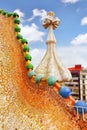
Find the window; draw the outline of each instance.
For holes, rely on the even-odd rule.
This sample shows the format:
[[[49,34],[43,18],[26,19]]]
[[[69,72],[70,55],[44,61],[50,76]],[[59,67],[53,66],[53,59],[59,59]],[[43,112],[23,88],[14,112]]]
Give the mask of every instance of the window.
[[[82,75],[82,78],[86,78],[86,76],[84,75]]]
[[[85,94],[85,85],[83,85],[83,94]]]
[[[82,81],[84,83],[85,83],[83,79]]]

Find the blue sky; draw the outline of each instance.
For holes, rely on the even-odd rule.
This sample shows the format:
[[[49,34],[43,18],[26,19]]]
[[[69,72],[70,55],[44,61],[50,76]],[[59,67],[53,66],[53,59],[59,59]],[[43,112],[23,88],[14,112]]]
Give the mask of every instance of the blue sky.
[[[55,13],[55,17],[58,17],[61,21],[61,22],[59,26],[54,32],[57,41],[56,45],[57,47],[56,48],[59,56],[64,64],[68,67],[70,67],[76,64],[81,64],[84,66],[82,67],[87,67],[87,0],[42,0],[32,0],[28,2],[28,0],[14,0],[16,1],[10,0],[1,0],[0,3],[0,8],[9,12],[13,12],[16,11],[20,16],[21,22],[20,27],[21,25],[21,33],[24,37],[28,39],[29,44],[31,51],[32,52],[30,52],[33,58],[32,63],[33,61],[34,66],[36,66],[40,61],[43,56],[46,49],[46,45],[45,43],[47,35],[47,30],[45,30],[42,26],[42,21],[44,17],[48,11],[54,11]]]

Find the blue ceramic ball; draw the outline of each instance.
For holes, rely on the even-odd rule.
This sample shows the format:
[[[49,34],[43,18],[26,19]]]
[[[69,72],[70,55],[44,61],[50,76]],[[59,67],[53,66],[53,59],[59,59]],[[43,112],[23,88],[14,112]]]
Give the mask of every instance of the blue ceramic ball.
[[[28,74],[29,79],[30,78],[34,75],[35,75],[37,74],[33,71],[30,71]]]
[[[69,87],[63,86],[62,85],[59,91],[59,94],[64,98],[66,98],[71,95],[71,91]]]
[[[87,112],[87,104],[83,101],[79,100],[74,104],[74,108],[77,112],[78,111],[79,114],[83,114],[83,113]]]
[[[35,79],[36,83],[40,83],[41,78],[43,78],[43,75],[39,74],[40,75],[36,75]]]
[[[53,86],[57,80],[57,78],[53,76],[49,76],[47,79],[47,82],[49,86]]]

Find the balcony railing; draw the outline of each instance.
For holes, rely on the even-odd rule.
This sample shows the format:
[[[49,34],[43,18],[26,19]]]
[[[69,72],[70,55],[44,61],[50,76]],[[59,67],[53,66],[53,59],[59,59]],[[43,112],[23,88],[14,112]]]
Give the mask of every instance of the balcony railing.
[[[87,112],[87,107],[75,106],[68,105],[71,107],[74,107],[72,108],[76,111],[76,115],[78,119],[80,119],[81,115],[84,122],[85,120],[85,109]],[[82,114],[79,114],[79,110],[81,113]]]

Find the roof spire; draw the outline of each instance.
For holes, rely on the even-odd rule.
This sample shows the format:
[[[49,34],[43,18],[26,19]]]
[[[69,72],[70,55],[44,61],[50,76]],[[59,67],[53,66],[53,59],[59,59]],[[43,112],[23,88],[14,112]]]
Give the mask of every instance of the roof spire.
[[[61,61],[57,55],[55,47],[56,39],[54,35],[53,30],[57,28],[60,22],[59,18],[55,17],[57,18],[54,17],[54,12],[51,11],[47,13],[47,15],[42,24],[45,29],[49,28],[48,29],[48,34],[46,42],[47,44],[47,49],[45,54],[41,62],[37,67],[35,71],[37,74],[41,74],[46,78],[48,78],[50,76],[55,76],[58,80],[59,81],[64,82],[62,81],[67,81],[71,80],[71,75],[68,69],[63,65]]]

